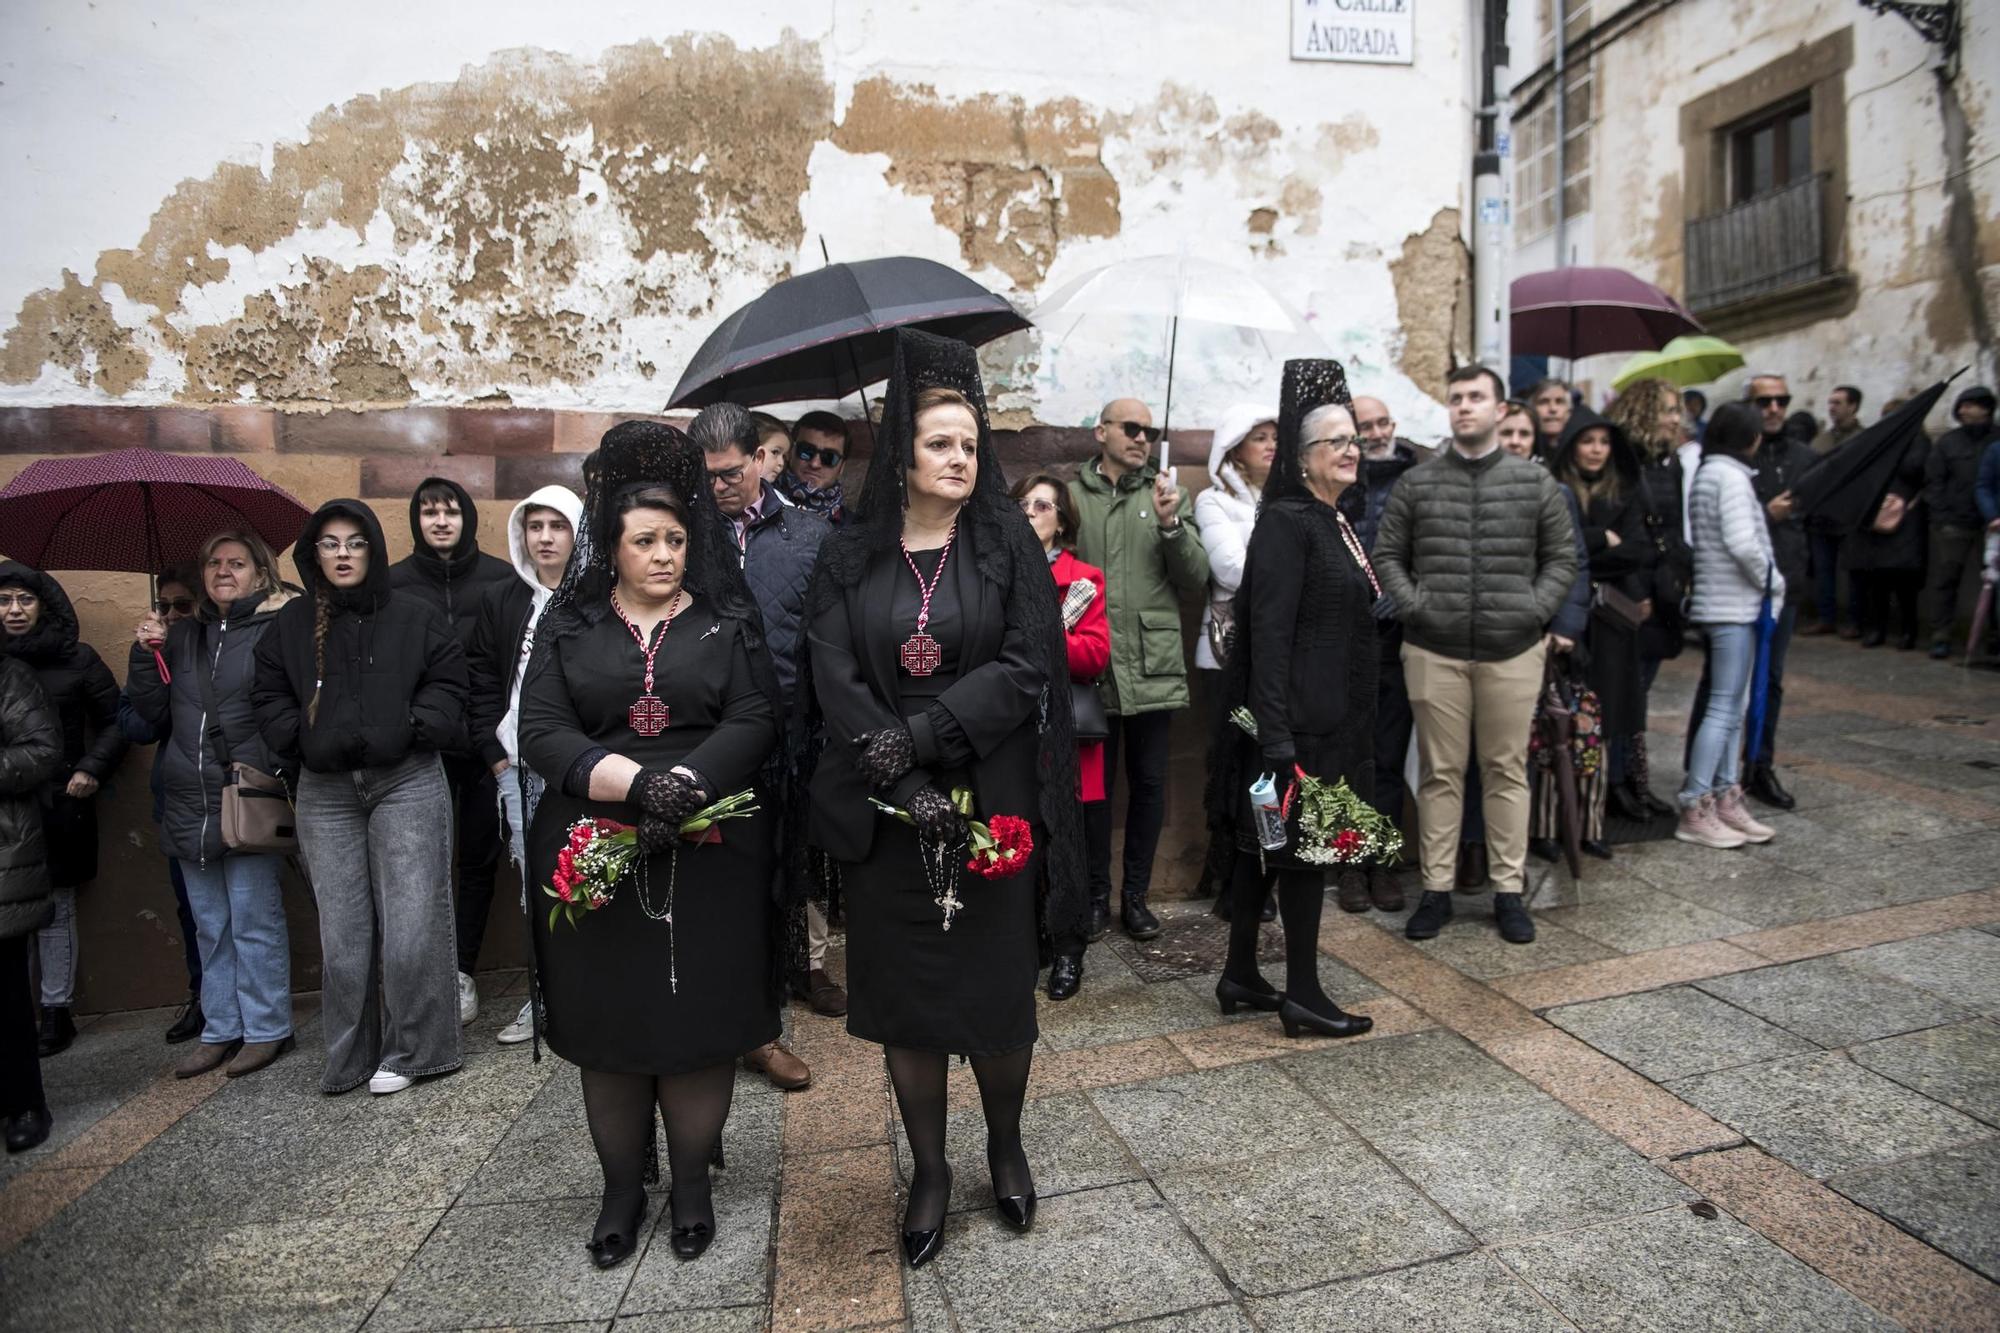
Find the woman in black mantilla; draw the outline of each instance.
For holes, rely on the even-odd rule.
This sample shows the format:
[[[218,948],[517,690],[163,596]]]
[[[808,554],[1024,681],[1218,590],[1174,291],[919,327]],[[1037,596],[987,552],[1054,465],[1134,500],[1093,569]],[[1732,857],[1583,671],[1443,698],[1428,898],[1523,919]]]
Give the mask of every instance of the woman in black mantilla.
[[[756,786],[777,745],[776,684],[751,598],[703,479],[703,457],[679,430],[631,421],[605,435],[584,525],[563,583],[544,615],[521,695],[520,750],[528,768],[550,779],[527,834],[532,885],[547,885],[573,822],[589,815],[637,825],[642,856],[607,904],[571,926],[548,918],[546,894],[530,910],[547,1043],[580,1068],[588,1121],[605,1177],[603,1207],[588,1248],[601,1268],[633,1253],[647,1201],[642,1185],[656,1100],[667,1128],[672,1250],[684,1260],[699,1255],[714,1235],[708,1166],[730,1108],[735,1060],[780,1034],[772,940],[775,824],[768,812],[722,824],[721,844],[680,842],[679,823],[711,801]]]
[[[810,686],[800,697],[824,727],[826,747],[811,781],[807,839],[845,867],[851,1035],[883,1044],[915,1165],[902,1237],[908,1261],[919,1267],[938,1251],[952,1183],[944,1154],[948,1055],[969,1056],[982,1095],[994,1192],[1003,1218],[1020,1231],[1032,1226],[1037,1198],[1019,1132],[1035,1026],[1039,882],[1046,929],[1058,937],[1081,930],[1085,901],[1073,728],[1062,620],[1040,543],[1010,498],[990,436],[975,354],[962,343],[904,329],[857,520],[828,538],[807,599]],[[1016,815],[1034,825],[1034,864],[1014,877],[988,881],[964,872],[966,831],[947,794],[969,787],[978,819]],[[869,793],[911,815],[915,828],[870,809]]]
[[[1374,718],[1378,670],[1373,611],[1381,595],[1362,545],[1335,502],[1358,475],[1361,454],[1343,370],[1332,360],[1292,360],[1285,365],[1278,445],[1235,602],[1236,640],[1227,660],[1224,706],[1208,791],[1210,814],[1238,830],[1228,957],[1216,994],[1225,1014],[1242,1005],[1279,1013],[1286,1035],[1352,1036],[1369,1031],[1372,1019],[1343,1012],[1325,993],[1318,975],[1318,932],[1324,901],[1324,867],[1299,861],[1290,849],[1260,854],[1246,789],[1259,773],[1271,771],[1281,793],[1298,769],[1329,784],[1344,778],[1363,801],[1372,798]],[[1282,993],[1261,976],[1256,959],[1265,865],[1278,870],[1278,901],[1286,943],[1286,982]],[[1247,706],[1258,726],[1255,740],[1227,719],[1237,706]],[[1293,849],[1299,836],[1296,802],[1287,826]]]

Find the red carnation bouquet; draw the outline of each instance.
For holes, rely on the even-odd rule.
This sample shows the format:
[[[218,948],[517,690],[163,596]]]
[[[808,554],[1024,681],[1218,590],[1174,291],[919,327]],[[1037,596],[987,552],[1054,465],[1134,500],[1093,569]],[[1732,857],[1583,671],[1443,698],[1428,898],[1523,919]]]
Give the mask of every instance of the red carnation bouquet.
[[[1032,830],[1028,820],[1012,815],[995,815],[983,823],[973,817],[973,799],[969,789],[961,787],[953,790],[948,797],[966,823],[969,839],[966,869],[987,879],[1008,878],[1025,868],[1033,850]],[[872,798],[871,805],[907,824],[915,823],[907,811]]]
[[[558,918],[566,918],[573,927],[585,916],[611,902],[615,889],[639,856],[636,827],[610,819],[585,817],[571,824],[566,845],[558,852],[551,884],[544,887],[545,894],[556,900],[550,911],[549,927],[552,931]],[[754,792],[746,790],[713,803],[685,819],[678,830],[682,839],[699,844],[722,841],[718,825],[726,819],[746,817],[759,811]]]

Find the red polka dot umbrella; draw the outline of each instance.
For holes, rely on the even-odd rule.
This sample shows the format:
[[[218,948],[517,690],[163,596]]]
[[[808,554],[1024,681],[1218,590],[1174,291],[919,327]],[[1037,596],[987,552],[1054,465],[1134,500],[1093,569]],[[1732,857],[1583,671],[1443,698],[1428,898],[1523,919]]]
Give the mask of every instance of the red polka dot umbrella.
[[[0,551],[37,569],[155,573],[168,564],[195,558],[206,539],[225,528],[250,528],[278,551],[293,543],[311,512],[296,499],[234,458],[165,453],[137,448],[90,456],[34,461],[0,491]]]

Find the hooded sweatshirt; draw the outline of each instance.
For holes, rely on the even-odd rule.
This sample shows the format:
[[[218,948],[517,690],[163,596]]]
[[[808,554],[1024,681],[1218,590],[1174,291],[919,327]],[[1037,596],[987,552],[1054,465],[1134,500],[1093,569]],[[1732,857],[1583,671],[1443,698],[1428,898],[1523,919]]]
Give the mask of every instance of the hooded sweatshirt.
[[[56,710],[62,730],[62,753],[57,772],[49,783],[51,791],[60,791],[78,770],[104,783],[113,775],[129,744],[117,724],[118,683],[93,647],[81,641],[78,619],[65,590],[57,580],[16,560],[0,561],[0,586],[16,585],[34,594],[42,605],[36,625],[17,637],[0,630],[0,654],[20,659],[35,670],[50,705]]]
[[[420,596],[396,596],[381,556],[384,548],[380,523],[366,503],[339,498],[322,505],[306,524],[292,553],[305,595],[287,603],[258,641],[252,700],[266,745],[280,765],[327,774],[395,765],[415,752],[461,750],[466,738],[467,681],[463,649],[444,616]],[[351,589],[333,589],[321,579],[316,544],[326,523],[338,516],[356,522],[371,546],[364,582]],[[322,601],[326,619],[323,649],[316,642]]]
[[[1194,519],[1209,559],[1209,600],[1204,609],[1201,635],[1196,644],[1195,662],[1198,669],[1219,669],[1211,642],[1211,622],[1220,603],[1225,613],[1243,577],[1249,539],[1257,518],[1260,494],[1232,463],[1224,462],[1226,456],[1260,425],[1277,421],[1275,413],[1261,405],[1239,404],[1228,410],[1213,435],[1207,466],[1213,483],[1195,498]]]
[[[519,764],[518,719],[521,683],[533,643],[534,630],[554,593],[541,582],[527,545],[526,518],[531,507],[559,511],[569,522],[574,533],[583,519],[581,498],[564,486],[544,486],[517,504],[509,516],[507,534],[515,578],[504,584],[491,584],[480,596],[468,664],[472,684],[472,744],[489,767],[503,758],[511,764]]]
[[[1588,574],[1592,584],[1609,584],[1635,601],[1652,597],[1652,573],[1659,556],[1645,521],[1646,497],[1638,453],[1620,427],[1586,407],[1575,408],[1548,461],[1550,473],[1573,491],[1582,513],[1584,546],[1588,553]],[[1570,485],[1573,477],[1581,481],[1575,461],[1578,439],[1590,428],[1604,428],[1610,436],[1611,450],[1604,466],[1618,478],[1617,498],[1586,498],[1579,486]]]
[[[409,523],[414,545],[413,554],[395,563],[388,571],[391,588],[426,601],[444,614],[464,646],[468,648],[480,596],[489,584],[511,582],[514,576],[507,563],[478,549],[478,510],[468,492],[456,482],[444,477],[428,477],[413,491],[409,504]],[[450,553],[441,556],[429,546],[422,529],[420,496],[425,487],[444,486],[454,493],[463,522],[459,539]]]

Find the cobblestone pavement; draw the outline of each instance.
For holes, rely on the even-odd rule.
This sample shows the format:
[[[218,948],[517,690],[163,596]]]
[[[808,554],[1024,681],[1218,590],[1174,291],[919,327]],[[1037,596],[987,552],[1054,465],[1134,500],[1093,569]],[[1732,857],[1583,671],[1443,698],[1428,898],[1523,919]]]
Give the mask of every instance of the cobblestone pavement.
[[[1433,942],[1408,944],[1391,918],[1328,911],[1321,942],[1330,992],[1377,1021],[1360,1042],[1287,1041],[1267,1016],[1222,1020],[1212,1000],[1214,945],[1188,904],[1165,952],[1094,946],[1082,995],[1044,1010],[1026,1130],[1044,1204],[1033,1234],[1014,1236],[991,1213],[973,1088],[955,1072],[955,1208],[942,1257],[915,1275],[898,1261],[899,1145],[880,1058],[829,1021],[793,1013],[792,1037],[817,1079],[798,1095],[741,1079],[717,1192],[719,1239],[699,1263],[677,1263],[659,1234],[634,1263],[597,1273],[582,1250],[599,1188],[574,1069],[492,1040],[518,1006],[520,976],[489,975],[464,1071],[385,1099],[316,1093],[317,1025],[302,1006],[301,1051],[254,1079],[172,1081],[161,1012],[102,1016],[45,1069],[58,1122],[51,1144],[0,1169],[0,1323],[21,1329],[250,1328],[878,1329],[1793,1329],[2000,1328],[2000,679],[1887,651],[1810,639],[1795,646],[1781,753],[1798,805],[1769,847],[1730,854],[1655,842],[1536,886],[1540,941],[1511,948],[1492,933],[1488,897],[1459,897],[1459,919]],[[1655,695],[1654,786],[1668,793],[1697,660],[1670,664]]]

